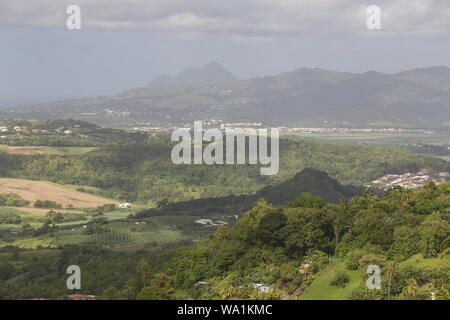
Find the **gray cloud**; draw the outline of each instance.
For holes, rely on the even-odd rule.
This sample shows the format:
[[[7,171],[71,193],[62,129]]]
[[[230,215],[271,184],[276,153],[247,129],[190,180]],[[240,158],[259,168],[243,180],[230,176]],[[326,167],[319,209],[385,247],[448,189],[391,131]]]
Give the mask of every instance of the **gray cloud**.
[[[377,35],[402,35],[406,34],[435,35],[450,35],[450,0],[374,0],[370,1],[352,0],[183,0],[1,0],[0,5],[0,26],[26,26],[56,28],[64,28],[67,16],[65,11],[68,5],[75,4],[81,6],[83,28],[110,29],[180,32],[199,32],[206,33],[223,32],[232,34],[234,38],[249,36],[259,39],[276,35],[289,35],[307,32],[325,32],[357,34],[368,34],[365,24],[367,18],[366,9],[371,4],[378,4],[382,10],[382,31]]]

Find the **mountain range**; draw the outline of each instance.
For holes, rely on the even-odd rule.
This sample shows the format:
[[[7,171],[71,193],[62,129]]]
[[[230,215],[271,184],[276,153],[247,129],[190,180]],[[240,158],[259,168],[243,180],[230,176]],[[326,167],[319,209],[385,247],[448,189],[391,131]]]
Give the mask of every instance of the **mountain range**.
[[[190,68],[184,70],[173,77],[163,74],[152,81],[147,85],[147,88],[161,88],[174,87],[186,85],[205,86],[229,82],[237,80],[231,73],[220,64],[215,62],[211,62],[204,66],[199,68]]]
[[[302,68],[276,75],[245,80],[239,80],[218,63],[210,63],[200,68],[187,69],[172,77],[161,75],[146,86],[128,90],[113,96],[63,101],[16,107],[0,107],[0,116],[42,120],[70,118],[89,121],[102,125],[125,128],[140,126],[142,127],[192,125],[194,120],[214,119],[225,122],[260,122],[268,126],[366,127],[450,128],[450,69],[444,66],[416,69],[393,74],[388,74],[372,71],[361,73],[353,73],[330,71],[317,68]]]

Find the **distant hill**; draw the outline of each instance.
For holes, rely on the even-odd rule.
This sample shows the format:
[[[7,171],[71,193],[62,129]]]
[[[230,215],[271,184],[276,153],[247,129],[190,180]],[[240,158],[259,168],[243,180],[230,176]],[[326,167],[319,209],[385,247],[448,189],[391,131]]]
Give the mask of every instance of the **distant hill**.
[[[23,118],[42,119],[75,118],[113,127],[176,125],[192,124],[194,120],[209,119],[213,118],[229,122],[259,121],[268,126],[370,127],[450,128],[450,69],[444,66],[411,70],[391,75],[372,71],[358,74],[330,71],[317,68],[303,68],[272,76],[247,80],[237,80],[227,71],[217,63],[210,63],[202,68],[185,70],[173,78],[163,74],[144,88],[131,89],[114,96],[56,102],[52,103],[8,108],[0,108],[0,115]]]
[[[162,74],[147,85],[148,88],[156,88],[173,87],[187,85],[200,86],[204,86],[216,84],[229,82],[237,80],[233,75],[220,64],[215,62],[211,62],[204,66],[199,68],[192,68],[184,70],[172,78],[165,74]]]
[[[198,199],[168,204],[168,205],[160,209],[151,209],[140,212],[131,217],[139,219],[152,216],[169,215],[189,215],[196,216],[229,215],[242,213],[252,208],[258,199],[263,198],[269,203],[276,205],[282,205],[305,192],[309,192],[322,197],[328,202],[337,202],[341,199],[349,199],[360,193],[363,189],[350,186],[343,186],[323,172],[313,169],[308,168],[303,170],[292,178],[275,186],[268,186],[251,195],[230,196]]]

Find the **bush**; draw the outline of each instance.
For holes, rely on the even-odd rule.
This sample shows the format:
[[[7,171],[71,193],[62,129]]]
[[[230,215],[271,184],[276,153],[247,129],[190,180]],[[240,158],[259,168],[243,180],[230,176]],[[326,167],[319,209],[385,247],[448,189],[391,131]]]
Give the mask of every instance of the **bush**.
[[[317,251],[310,252],[306,258],[306,262],[310,264],[309,268],[308,268],[310,272],[315,273],[317,273],[323,270],[328,264],[328,255],[320,251],[316,250]]]
[[[21,222],[21,216],[15,213],[10,212],[8,213],[2,213],[0,216],[0,224],[20,224]]]
[[[43,200],[37,200],[36,202],[35,200],[34,207],[37,208],[62,208],[62,205],[57,203],[53,201],[47,200],[41,201]]]
[[[347,255],[345,262],[346,268],[349,270],[357,270],[359,267],[359,261],[363,256],[364,255],[363,251],[359,249],[355,249],[355,250],[350,251]]]
[[[364,256],[359,260],[359,267],[361,271],[365,274],[368,266],[371,265],[376,265],[380,267],[380,268],[385,264],[387,260],[386,256],[382,255],[373,254],[369,254]]]
[[[341,270],[340,270],[333,276],[329,284],[332,286],[338,287],[345,288],[349,281],[350,281],[350,277],[349,276],[345,271]]]
[[[6,206],[21,207],[25,206],[29,204],[29,201],[24,200],[23,198],[16,194],[10,193],[12,194],[3,193],[1,194],[0,195],[0,206]]]

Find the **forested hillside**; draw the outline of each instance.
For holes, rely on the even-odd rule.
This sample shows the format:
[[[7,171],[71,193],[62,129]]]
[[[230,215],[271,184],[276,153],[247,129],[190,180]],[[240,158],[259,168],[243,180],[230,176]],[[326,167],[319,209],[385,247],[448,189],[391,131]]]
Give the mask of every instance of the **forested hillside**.
[[[342,199],[348,199],[362,192],[361,188],[340,185],[336,180],[330,178],[326,173],[312,169],[307,168],[290,179],[277,185],[265,187],[254,194],[246,195],[232,195],[224,197],[219,197],[205,198],[187,201],[178,202],[165,205],[161,203],[159,208],[150,209],[141,211],[131,216],[131,218],[140,219],[153,216],[162,216],[181,215],[206,217],[210,216],[231,215],[242,213],[248,210],[261,198],[266,199],[268,203],[275,205],[282,205],[299,194],[306,192],[321,196],[327,201],[335,203]]]
[[[108,299],[174,299],[178,298],[215,299],[289,299],[302,298],[302,292],[312,297],[318,289],[322,300],[331,297],[335,299],[424,299],[450,299],[450,260],[448,255],[450,243],[450,182],[439,186],[430,183],[420,190],[391,190],[380,198],[368,190],[364,195],[341,201],[337,204],[329,204],[320,197],[305,193],[287,203],[287,207],[274,207],[262,199],[238,221],[234,227],[220,227],[208,240],[197,246],[178,250],[173,260],[162,273],[152,272],[145,259],[137,263],[137,272],[122,289],[110,288],[99,298]],[[381,268],[382,280],[381,289],[370,290],[365,286],[366,270],[369,265],[376,265]],[[271,289],[267,292],[259,292],[254,283],[264,284]],[[337,289],[338,295],[330,296],[333,288]]]
[[[282,182],[292,177],[303,169],[308,167],[324,171],[343,184],[362,185],[385,174],[396,173],[415,172],[425,167],[433,171],[450,171],[450,163],[443,160],[416,155],[403,151],[388,148],[340,145],[280,139],[280,170],[276,176],[261,176],[257,165],[218,165],[214,166],[174,165],[170,159],[172,145],[167,136],[148,137],[144,143],[102,144],[94,150],[81,154],[64,155],[58,154],[49,154],[17,155],[0,152],[0,176],[45,180],[66,184],[97,187],[100,194],[112,198],[132,202],[137,201],[154,207],[161,201],[175,202],[208,197],[253,193],[265,186]]]
[[[272,188],[265,188],[265,195],[281,202],[289,185],[299,195],[280,205],[273,205],[261,198],[232,226],[219,227],[209,238],[188,247],[172,250],[183,243],[146,246],[139,250],[115,249],[92,243],[62,245],[57,248],[41,248],[37,250],[21,250],[13,246],[7,246],[0,250],[0,285],[6,298],[30,298],[37,297],[60,298],[69,292],[65,287],[65,268],[69,262],[83,267],[83,289],[86,293],[98,295],[97,299],[209,299],[213,298],[266,299],[328,298],[339,299],[430,299],[432,293],[439,299],[449,299],[450,262],[448,252],[450,237],[450,182],[437,186],[431,182],[418,191],[394,189],[379,197],[369,190],[348,200],[342,199],[337,203],[331,203],[310,192],[304,192],[309,186],[294,183],[299,180],[317,187],[324,182],[335,191],[328,199],[351,192],[349,188],[338,185],[322,173],[308,169],[293,179]],[[364,285],[365,271],[369,264],[379,265],[382,271],[382,289],[369,291]],[[198,205],[200,215],[203,204],[193,200],[190,204],[183,204],[188,212]],[[270,292],[263,293],[252,287],[256,282],[270,287]],[[140,221],[152,224],[152,217],[140,217]],[[214,209],[218,212],[223,203],[216,203]],[[103,222],[103,229],[110,225]],[[50,228],[45,232],[56,232]]]

